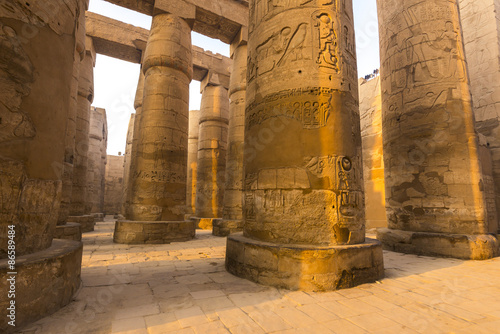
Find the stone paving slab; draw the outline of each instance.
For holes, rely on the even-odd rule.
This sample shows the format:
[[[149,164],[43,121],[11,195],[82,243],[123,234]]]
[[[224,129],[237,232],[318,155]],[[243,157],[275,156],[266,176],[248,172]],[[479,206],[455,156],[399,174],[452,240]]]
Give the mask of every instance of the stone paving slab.
[[[118,333],[122,334],[193,333],[227,333],[236,334],[257,333],[304,334],[329,333],[396,333],[500,333],[500,258],[483,261],[467,261],[400,254],[384,251],[386,278],[371,284],[365,284],[352,289],[321,293],[280,290],[259,285],[233,276],[224,270],[225,243],[226,239],[212,236],[210,231],[197,231],[197,238],[188,242],[163,245],[118,245],[112,243],[113,221],[107,220],[96,225],[95,231],[84,235],[84,249],[82,275],[83,285],[73,302],[53,315],[38,321],[20,332],[24,334],[41,334]]]

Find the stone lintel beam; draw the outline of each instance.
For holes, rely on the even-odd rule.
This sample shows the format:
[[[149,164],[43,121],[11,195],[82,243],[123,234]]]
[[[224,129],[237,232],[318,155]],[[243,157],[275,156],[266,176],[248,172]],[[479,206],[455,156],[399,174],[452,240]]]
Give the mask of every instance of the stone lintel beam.
[[[107,2],[133,10],[148,15],[152,15],[158,11],[162,11],[177,15],[190,21],[193,25],[193,31],[197,32],[209,37],[221,40],[222,42],[231,43],[240,30],[242,26],[248,27],[248,1],[242,0],[155,0],[136,0],[106,0]]]
[[[149,30],[128,24],[91,12],[86,12],[86,21],[87,35],[92,37],[95,49],[97,53],[135,63],[140,63],[142,54],[145,49],[149,34]],[[229,85],[230,70],[232,62],[231,59],[218,54],[214,54],[199,47],[193,46],[192,52],[193,56],[193,79],[197,81],[202,81],[207,75],[209,70],[219,76],[220,84],[228,89]]]

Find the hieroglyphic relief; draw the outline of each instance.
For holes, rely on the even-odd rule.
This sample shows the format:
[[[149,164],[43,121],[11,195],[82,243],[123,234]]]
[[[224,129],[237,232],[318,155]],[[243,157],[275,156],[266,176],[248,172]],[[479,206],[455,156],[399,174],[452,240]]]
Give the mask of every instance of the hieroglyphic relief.
[[[152,171],[146,170],[137,170],[133,172],[133,178],[147,181],[152,182],[183,183],[186,175],[174,172],[175,171],[159,170],[161,171],[151,170]]]
[[[315,40],[315,48],[318,53],[316,60],[316,62],[319,66],[331,69],[338,73],[339,71],[339,66],[337,34],[337,23],[333,20],[334,14],[323,11],[318,11],[313,14],[313,18],[315,33],[313,32]]]
[[[319,179],[325,178],[329,179],[330,189],[337,193],[337,197],[338,201],[337,205],[339,221],[344,222],[348,222],[362,214],[362,206],[360,202],[362,197],[360,182],[360,164],[357,158],[354,160],[348,157],[341,157],[332,155],[330,156],[312,157],[306,161],[305,166],[308,172],[313,176]]]
[[[3,79],[0,82],[0,93],[3,97],[0,106],[0,142],[23,138],[32,138],[37,134],[33,122],[28,114],[20,109],[23,98],[29,95],[31,90],[31,85],[34,80],[34,71],[33,66],[28,56],[25,52],[19,39],[16,32],[11,28],[0,23],[0,52],[3,60],[0,64],[0,75]]]
[[[286,117],[302,123],[303,128],[310,129],[325,127],[330,115],[333,111],[332,101],[334,89],[322,87],[306,87],[302,88],[286,90],[271,94],[260,100],[256,100],[247,106],[247,110],[251,110],[252,112],[247,112],[246,124],[247,130],[269,119],[276,117]]]

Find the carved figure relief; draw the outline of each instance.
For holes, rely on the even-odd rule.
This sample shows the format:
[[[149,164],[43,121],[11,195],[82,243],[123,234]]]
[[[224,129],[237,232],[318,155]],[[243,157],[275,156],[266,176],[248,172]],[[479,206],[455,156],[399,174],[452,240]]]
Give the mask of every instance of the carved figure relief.
[[[316,62],[322,67],[331,68],[337,72],[339,71],[338,62],[339,62],[338,55],[338,49],[337,34],[334,28],[334,22],[331,15],[323,12],[314,15],[315,19],[314,27],[316,28],[319,49],[319,53]]]
[[[0,106],[0,142],[4,142],[21,138],[33,138],[36,134],[35,126],[29,115],[20,109],[23,98],[29,95],[31,90],[31,85],[34,80],[33,73],[34,71],[33,66],[27,54],[26,54],[16,33],[13,29],[0,23],[0,79],[0,92],[3,96]]]

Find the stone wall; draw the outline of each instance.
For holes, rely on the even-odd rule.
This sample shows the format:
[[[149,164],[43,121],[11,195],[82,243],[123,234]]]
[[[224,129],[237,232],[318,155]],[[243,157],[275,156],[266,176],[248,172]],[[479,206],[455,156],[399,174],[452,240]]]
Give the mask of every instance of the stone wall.
[[[105,178],[105,186],[104,209],[104,214],[117,214],[121,212],[122,202],[123,182],[124,160],[124,156],[118,156],[108,155],[107,160]]]
[[[468,65],[476,126],[477,131],[484,136],[486,147],[490,149],[493,167],[491,172],[495,183],[495,197],[496,207],[500,209],[500,59],[500,50],[498,46],[500,41],[499,7],[500,3],[494,0],[460,0],[460,10],[467,63]],[[498,232],[498,221],[490,227],[490,232]],[[489,206],[489,210],[496,210],[492,201]]]
[[[387,222],[385,208],[385,193],[384,170],[383,152],[382,131],[382,105],[381,98],[380,77],[378,76],[370,80],[360,79],[359,85],[360,107],[361,129],[363,149],[363,166],[365,195],[366,229],[372,228],[387,227]]]

